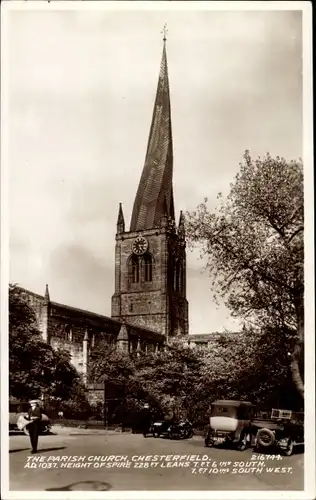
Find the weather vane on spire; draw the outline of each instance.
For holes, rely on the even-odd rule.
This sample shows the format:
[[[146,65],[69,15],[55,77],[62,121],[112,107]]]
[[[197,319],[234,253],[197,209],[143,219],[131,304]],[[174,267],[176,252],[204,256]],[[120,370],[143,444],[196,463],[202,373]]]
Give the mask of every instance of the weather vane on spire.
[[[167,28],[167,24],[165,24],[162,31],[161,30],[161,34],[163,34],[163,39],[164,43],[166,42],[167,38],[168,29]]]

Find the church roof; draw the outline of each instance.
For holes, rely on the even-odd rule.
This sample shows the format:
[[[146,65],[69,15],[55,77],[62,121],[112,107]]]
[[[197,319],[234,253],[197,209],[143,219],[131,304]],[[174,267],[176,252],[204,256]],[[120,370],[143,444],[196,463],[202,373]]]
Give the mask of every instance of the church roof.
[[[130,231],[135,231],[155,228],[160,227],[163,214],[174,221],[174,207],[172,177],[173,175],[173,154],[170,99],[167,60],[165,41],[164,39],[164,44],[157,90],[144,166],[134,203],[131,221]]]
[[[101,314],[57,302],[51,301],[49,303],[52,308],[51,314],[51,318],[61,315],[66,320],[78,319],[87,326],[98,327],[103,328],[112,332],[119,334],[122,326],[122,322]],[[164,341],[165,336],[162,334],[142,326],[134,325],[127,322],[126,321],[125,326],[129,334],[133,336],[139,337],[145,340],[154,340],[160,342]],[[34,297],[43,304],[45,300],[45,296],[33,292],[25,288],[18,286],[19,289],[27,299]]]

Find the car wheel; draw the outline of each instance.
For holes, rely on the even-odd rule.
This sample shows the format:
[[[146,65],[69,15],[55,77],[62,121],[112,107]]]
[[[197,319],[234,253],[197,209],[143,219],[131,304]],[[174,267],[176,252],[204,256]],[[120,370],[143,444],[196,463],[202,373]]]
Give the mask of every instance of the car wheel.
[[[191,439],[193,437],[194,433],[194,431],[192,430],[190,430],[186,438],[189,439]]]
[[[265,429],[260,429],[257,434],[257,438],[256,441],[258,446],[261,447],[265,448],[269,447],[273,445],[275,441],[275,437],[274,433],[270,429],[264,428]]]
[[[248,436],[246,433],[243,433],[240,437],[240,439],[238,443],[237,444],[237,448],[239,451],[243,451],[247,448],[247,444],[249,439],[248,438],[249,434]]]
[[[169,438],[172,440],[180,440],[182,438],[182,434],[179,432],[175,431],[171,431],[169,434]]]
[[[283,454],[286,456],[291,456],[293,452],[294,447],[294,443],[292,439],[290,437],[288,440],[287,447],[283,450]]]
[[[212,447],[214,444],[214,442],[211,437],[207,436],[205,439],[205,447]]]

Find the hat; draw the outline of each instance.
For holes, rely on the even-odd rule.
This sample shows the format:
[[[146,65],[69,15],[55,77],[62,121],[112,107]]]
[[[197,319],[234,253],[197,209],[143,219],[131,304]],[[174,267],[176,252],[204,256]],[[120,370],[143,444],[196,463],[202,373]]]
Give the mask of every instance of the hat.
[[[30,399],[29,404],[37,404],[40,402],[37,400],[31,400]]]

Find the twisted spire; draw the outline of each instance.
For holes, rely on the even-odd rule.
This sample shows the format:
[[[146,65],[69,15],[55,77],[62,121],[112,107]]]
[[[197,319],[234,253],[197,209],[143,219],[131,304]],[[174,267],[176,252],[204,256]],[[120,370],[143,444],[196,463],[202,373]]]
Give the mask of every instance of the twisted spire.
[[[160,227],[161,221],[167,210],[167,216],[174,220],[174,211],[173,188],[172,182],[173,174],[173,152],[171,118],[170,96],[166,49],[166,28],[164,28],[164,43],[157,90],[144,166],[134,203],[131,221],[130,231],[136,231]]]

